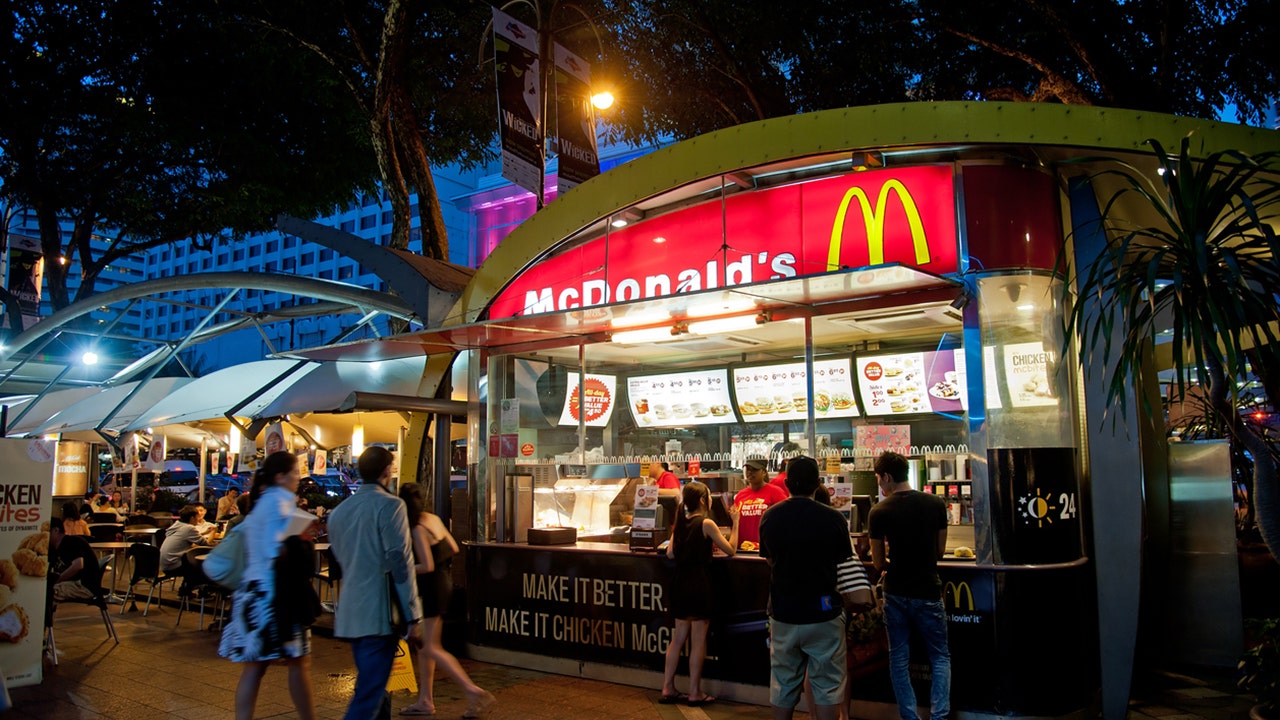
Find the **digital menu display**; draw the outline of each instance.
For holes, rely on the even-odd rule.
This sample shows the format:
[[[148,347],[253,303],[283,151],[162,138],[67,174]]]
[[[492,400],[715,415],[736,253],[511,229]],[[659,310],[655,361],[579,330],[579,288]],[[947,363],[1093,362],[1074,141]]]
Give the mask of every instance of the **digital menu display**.
[[[744,422],[769,422],[807,419],[808,407],[807,374],[804,362],[780,365],[742,367],[734,370],[734,388],[738,411]],[[814,411],[815,418],[857,417],[858,411],[853,394],[851,366],[849,359],[841,359],[813,361]]]
[[[558,425],[578,426],[580,415],[585,415],[585,425],[589,427],[603,427],[609,423],[616,399],[616,375],[585,374],[581,376],[577,373],[570,373],[569,378],[569,386]],[[583,388],[579,387],[580,376]]]
[[[964,358],[962,350],[947,350],[936,352],[922,352],[857,358],[857,370],[859,387],[867,416],[877,416],[927,412],[959,412],[967,407]]]
[[[638,427],[679,427],[737,422],[732,412],[727,369],[717,369],[679,373],[629,377],[627,382],[629,405]]]

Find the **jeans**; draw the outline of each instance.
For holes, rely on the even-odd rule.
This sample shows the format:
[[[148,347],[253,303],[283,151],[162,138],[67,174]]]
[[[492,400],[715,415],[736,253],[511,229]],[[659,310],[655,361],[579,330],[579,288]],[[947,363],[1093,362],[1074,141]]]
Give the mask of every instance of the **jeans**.
[[[931,720],[946,720],[950,713],[949,695],[950,689],[950,657],[947,639],[947,620],[942,601],[902,597],[886,593],[884,613],[889,643],[891,680],[902,720],[919,720],[916,710],[916,697],[909,674],[910,640],[913,628],[920,634],[928,651],[931,668]]]
[[[395,635],[357,637],[350,641],[357,675],[353,696],[343,720],[378,720],[390,717],[390,699],[386,689],[399,640]]]

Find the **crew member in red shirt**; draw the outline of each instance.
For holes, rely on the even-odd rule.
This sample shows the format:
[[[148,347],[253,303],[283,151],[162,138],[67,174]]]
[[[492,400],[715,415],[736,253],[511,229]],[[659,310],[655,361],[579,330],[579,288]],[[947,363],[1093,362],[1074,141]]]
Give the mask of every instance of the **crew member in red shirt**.
[[[775,486],[768,484],[768,477],[766,471],[767,463],[765,459],[753,458],[744,462],[744,473],[748,486],[739,491],[734,499],[734,505],[738,508],[740,515],[738,527],[740,548],[747,550],[759,550],[759,528],[761,517],[767,508],[786,499],[786,495]]]
[[[681,487],[679,480],[675,473],[670,471],[668,463],[664,462],[651,462],[649,465],[649,476],[654,479],[659,490],[672,490],[679,491]]]
[[[778,488],[783,493],[784,497],[790,497],[790,493],[785,484],[787,476],[786,469],[788,461],[787,457],[780,460],[780,466],[778,474],[770,481],[770,485]]]

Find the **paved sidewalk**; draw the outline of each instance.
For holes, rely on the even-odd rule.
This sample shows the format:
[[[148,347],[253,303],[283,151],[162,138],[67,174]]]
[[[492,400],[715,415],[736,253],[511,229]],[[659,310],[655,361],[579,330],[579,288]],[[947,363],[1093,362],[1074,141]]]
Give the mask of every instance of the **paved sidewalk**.
[[[48,663],[42,685],[11,690],[15,709],[4,717],[68,720],[78,718],[211,720],[234,717],[234,691],[240,671],[236,665],[217,657],[218,633],[198,630],[198,613],[185,613],[178,628],[176,607],[153,608],[146,619],[138,611],[119,616],[119,605],[110,605],[120,639],[119,646],[108,640],[97,609],[72,603],[59,608],[54,619],[60,663],[56,668]],[[658,704],[659,689],[636,688],[463,660],[463,664],[476,682],[496,695],[498,704],[484,716],[493,720],[605,720],[716,720],[731,718],[768,719],[768,708],[722,703],[700,708]],[[313,635],[312,678],[318,718],[342,718],[355,678],[346,643]],[[269,669],[257,705],[257,718],[296,718],[287,692],[284,666]],[[437,718],[459,718],[465,709],[465,699],[452,682],[437,675]],[[404,690],[393,695],[393,713],[412,703],[417,697]]]
[[[1136,680],[1130,704],[1129,720],[1247,720],[1250,708],[1255,704],[1254,698],[1236,688],[1237,674],[1228,669],[1195,668],[1149,673]]]

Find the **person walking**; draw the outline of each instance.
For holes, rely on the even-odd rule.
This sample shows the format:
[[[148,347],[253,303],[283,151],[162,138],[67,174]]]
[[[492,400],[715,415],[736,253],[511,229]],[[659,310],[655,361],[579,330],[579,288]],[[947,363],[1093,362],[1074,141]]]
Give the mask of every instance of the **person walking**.
[[[786,480],[791,497],[767,509],[760,521],[760,555],[769,561],[771,571],[768,612],[770,619],[770,699],[775,720],[792,719],[807,674],[816,700],[810,713],[819,720],[834,720],[840,716],[840,704],[845,701],[847,681],[844,606],[847,601],[838,588],[838,572],[853,556],[847,522],[839,512],[813,500],[820,484],[817,462],[810,457],[798,456],[789,461]]]
[[[344,593],[336,611],[334,637],[350,640],[357,676],[353,697],[345,715],[346,720],[370,720],[390,717],[390,699],[385,689],[402,632],[414,652],[422,646],[421,611],[414,569],[411,538],[405,504],[388,490],[394,459],[391,452],[378,445],[365,450],[357,460],[362,483],[357,492],[337,506],[329,515],[328,527],[332,553],[342,571],[344,586],[360,591]],[[392,602],[407,625],[407,629],[392,626]]]
[[[885,497],[870,510],[869,533],[874,566],[884,574],[884,616],[889,645],[891,680],[902,720],[917,720],[916,699],[909,672],[910,640],[913,628],[921,635],[929,656],[931,669],[930,720],[946,720],[949,714],[950,666],[946,616],[941,597],[942,584],[937,571],[937,561],[945,552],[948,523],[946,504],[941,497],[913,490],[908,481],[909,461],[899,453],[885,452],[877,460],[874,467],[880,489]]]
[[[278,452],[268,456],[255,474],[251,494],[253,508],[238,531],[244,533],[245,563],[241,581],[233,596],[231,619],[224,629],[219,648],[219,655],[243,666],[236,692],[236,720],[252,720],[263,676],[272,661],[283,659],[288,667],[288,687],[295,709],[303,720],[314,720],[315,713],[310,676],[310,625],[314,620],[318,601],[310,591],[315,603],[300,602],[299,594],[302,588],[308,589],[315,558],[297,538],[286,535],[295,508],[294,497],[299,479],[297,459],[292,453]]]
[[[417,653],[419,672],[419,696],[417,702],[401,710],[399,715],[431,715],[435,713],[434,690],[434,673],[437,665],[464,690],[470,702],[463,718],[475,717],[494,702],[493,696],[474,683],[454,656],[442,646],[443,616],[447,609],[453,588],[451,573],[452,559],[460,550],[439,516],[426,511],[421,488],[418,483],[404,483],[398,494],[405,504],[413,545],[414,564],[423,619],[423,646]]]
[[[712,608],[710,565],[714,546],[729,556],[734,555],[737,544],[737,509],[731,511],[733,525],[729,539],[725,538],[710,515],[710,494],[707,485],[695,480],[687,483],[682,490],[682,512],[678,512],[671,540],[666,550],[667,558],[675,560],[675,569],[670,588],[671,606],[674,628],[666,653],[661,703],[668,704],[684,700],[691,706],[709,705],[716,700],[701,690],[702,671],[707,651],[707,636]],[[689,640],[689,694],[682,696],[675,687],[675,678],[685,641]]]

